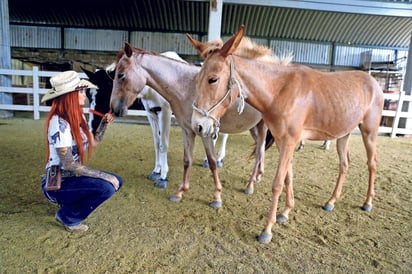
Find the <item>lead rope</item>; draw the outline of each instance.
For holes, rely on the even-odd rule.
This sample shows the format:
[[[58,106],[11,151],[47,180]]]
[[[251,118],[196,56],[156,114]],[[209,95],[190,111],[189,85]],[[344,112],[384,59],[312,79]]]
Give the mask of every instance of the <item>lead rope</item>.
[[[230,62],[230,72],[231,76],[229,82],[229,91],[232,91],[234,85],[237,85],[239,90],[239,96],[241,100],[241,101],[237,108],[239,115],[243,113],[245,105],[245,95],[240,83],[234,76],[235,69],[234,66],[234,62],[232,56],[232,55],[229,56]]]

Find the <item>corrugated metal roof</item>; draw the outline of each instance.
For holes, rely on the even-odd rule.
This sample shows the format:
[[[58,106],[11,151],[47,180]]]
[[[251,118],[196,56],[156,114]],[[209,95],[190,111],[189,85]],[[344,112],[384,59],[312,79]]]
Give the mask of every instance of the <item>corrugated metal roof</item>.
[[[223,4],[221,36],[230,35],[236,32],[241,24],[245,24],[247,36],[274,39],[285,39],[383,47],[408,48],[412,32],[412,17],[379,16],[375,15],[336,12],[266,6],[242,5],[229,3]],[[64,2],[52,0],[29,1],[21,0],[9,0],[9,6],[10,24],[17,24],[104,29],[112,29],[134,31],[153,31],[207,35],[209,16],[209,1],[159,0],[119,0],[104,4],[100,1],[94,0],[85,1],[75,0]],[[412,9],[412,1],[400,1]]]

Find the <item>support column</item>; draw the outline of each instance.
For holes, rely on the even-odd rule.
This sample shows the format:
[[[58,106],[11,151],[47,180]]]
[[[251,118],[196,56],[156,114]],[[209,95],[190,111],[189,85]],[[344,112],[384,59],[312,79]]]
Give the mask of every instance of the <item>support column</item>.
[[[404,89],[406,95],[411,95],[412,93],[412,32],[409,46],[407,62],[404,81],[403,86],[403,91]],[[403,128],[412,129],[412,119],[401,118],[399,122],[399,126]],[[404,102],[402,107],[402,111],[408,112],[412,112],[412,109],[409,102]]]
[[[10,37],[9,14],[8,4],[8,0],[0,0],[0,69],[11,69],[11,56]],[[12,94],[6,93],[0,91],[0,104],[12,104],[13,100],[12,98]],[[11,87],[11,76],[5,75],[0,75],[0,86],[7,87]],[[5,110],[0,110],[0,118],[8,118],[13,116],[13,112]]]
[[[208,41],[212,41],[220,37],[221,37],[221,26],[222,16],[223,0],[210,0],[210,9],[209,20],[208,37]]]

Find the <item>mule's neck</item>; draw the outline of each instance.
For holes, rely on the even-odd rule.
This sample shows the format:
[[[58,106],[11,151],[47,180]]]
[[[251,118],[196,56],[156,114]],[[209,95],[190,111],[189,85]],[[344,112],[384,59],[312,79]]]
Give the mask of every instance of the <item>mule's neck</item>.
[[[186,98],[192,98],[195,91],[195,78],[201,67],[179,61],[159,55],[145,54],[141,58],[141,67],[145,70],[146,74],[147,85],[154,89],[166,99],[169,103],[173,103],[175,101],[185,101]]]
[[[277,83],[277,87],[269,91],[267,87],[268,83],[267,79],[275,79],[277,75],[281,76],[281,72],[284,66],[277,65],[261,61],[258,65],[254,62],[259,62],[257,61],[233,56],[234,63],[235,77],[241,84],[247,102],[252,106],[261,112],[263,112],[265,108],[269,107],[274,98],[276,92],[281,89],[281,83]]]

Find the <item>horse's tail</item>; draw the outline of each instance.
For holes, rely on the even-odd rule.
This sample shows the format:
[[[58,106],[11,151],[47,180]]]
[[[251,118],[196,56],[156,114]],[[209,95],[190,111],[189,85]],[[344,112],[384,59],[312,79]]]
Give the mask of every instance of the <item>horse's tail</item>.
[[[269,129],[268,128],[265,140],[265,151],[269,149],[273,144],[275,140]],[[253,150],[249,157],[251,158],[255,157],[256,153],[257,146],[256,148],[256,142],[253,149]]]

